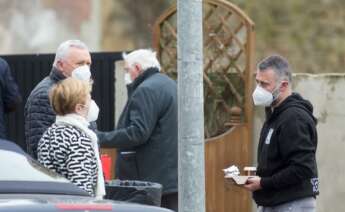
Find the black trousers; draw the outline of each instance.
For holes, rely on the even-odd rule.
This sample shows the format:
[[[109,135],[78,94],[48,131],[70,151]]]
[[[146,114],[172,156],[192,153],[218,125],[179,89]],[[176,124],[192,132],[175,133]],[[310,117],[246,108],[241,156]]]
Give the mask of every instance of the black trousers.
[[[176,212],[178,212],[178,193],[172,193],[170,194],[162,195],[161,203],[161,207],[167,208],[172,210]]]

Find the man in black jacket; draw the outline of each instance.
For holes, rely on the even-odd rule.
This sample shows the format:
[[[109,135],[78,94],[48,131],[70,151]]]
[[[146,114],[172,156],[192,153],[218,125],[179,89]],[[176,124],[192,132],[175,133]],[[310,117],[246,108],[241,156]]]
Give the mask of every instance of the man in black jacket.
[[[44,132],[55,122],[55,114],[49,102],[48,94],[51,87],[59,81],[71,76],[75,77],[82,80],[89,80],[91,76],[90,68],[91,62],[91,57],[87,46],[82,42],[78,40],[68,40],[60,44],[56,52],[55,58],[50,75],[45,78],[33,89],[28,98],[24,108],[25,126],[25,134],[28,153],[37,160],[37,145]]]
[[[10,68],[8,64],[4,59],[0,58],[0,138],[5,139],[7,138],[7,133],[5,121],[5,115],[11,112],[15,111],[15,110],[22,99],[17,85],[12,76]]]
[[[124,54],[126,77],[127,81],[132,81],[128,86],[128,100],[118,122],[116,129],[110,132],[99,132],[98,135],[101,147],[113,147],[118,149],[118,153],[116,163],[116,171],[117,177],[121,180],[140,180],[161,183],[163,187],[162,206],[177,211],[177,104],[177,89],[176,82],[165,75],[160,73],[160,65],[156,57],[155,53],[150,50],[142,49],[131,52],[129,55]]]
[[[257,177],[249,178],[245,186],[248,190],[253,191],[253,197],[259,207],[259,211],[272,212],[293,211],[298,212],[303,211],[314,212],[316,203],[315,199],[319,192],[318,187],[318,177],[316,159],[317,139],[316,120],[313,114],[313,107],[310,102],[304,99],[298,94],[292,92],[291,85],[292,79],[288,61],[280,56],[270,56],[259,63],[256,74],[257,87],[253,93],[254,105],[266,106],[266,119],[261,131],[258,149],[258,156]]]

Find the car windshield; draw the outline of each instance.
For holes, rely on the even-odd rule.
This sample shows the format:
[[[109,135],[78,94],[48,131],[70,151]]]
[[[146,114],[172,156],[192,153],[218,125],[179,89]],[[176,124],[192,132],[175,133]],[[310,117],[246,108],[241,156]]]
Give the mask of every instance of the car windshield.
[[[1,172],[0,177],[0,181],[28,181],[61,182],[69,182],[68,180],[57,174],[45,168],[36,161],[30,158],[16,152],[4,150],[0,150],[0,168]]]

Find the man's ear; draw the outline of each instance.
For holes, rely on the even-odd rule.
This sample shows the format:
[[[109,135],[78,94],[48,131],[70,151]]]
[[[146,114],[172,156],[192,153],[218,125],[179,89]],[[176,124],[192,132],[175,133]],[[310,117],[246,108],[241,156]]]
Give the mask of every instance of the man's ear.
[[[134,66],[136,70],[139,74],[142,72],[142,68],[140,64],[136,63],[135,62]]]
[[[63,65],[64,65],[62,61],[60,60],[59,59],[56,63],[56,68],[60,70],[63,70]]]
[[[285,90],[289,87],[289,82],[285,80],[281,82],[281,87],[284,91]]]
[[[81,114],[83,110],[83,105],[79,104],[76,104],[75,107],[75,112],[79,114]]]

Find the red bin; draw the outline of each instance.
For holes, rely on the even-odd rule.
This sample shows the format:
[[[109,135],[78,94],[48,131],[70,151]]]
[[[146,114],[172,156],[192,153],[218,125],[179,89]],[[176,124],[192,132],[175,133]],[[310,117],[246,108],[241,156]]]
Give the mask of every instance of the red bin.
[[[101,160],[103,171],[104,176],[106,181],[112,180],[111,179],[111,158],[110,156],[106,154],[102,154],[101,156]]]

